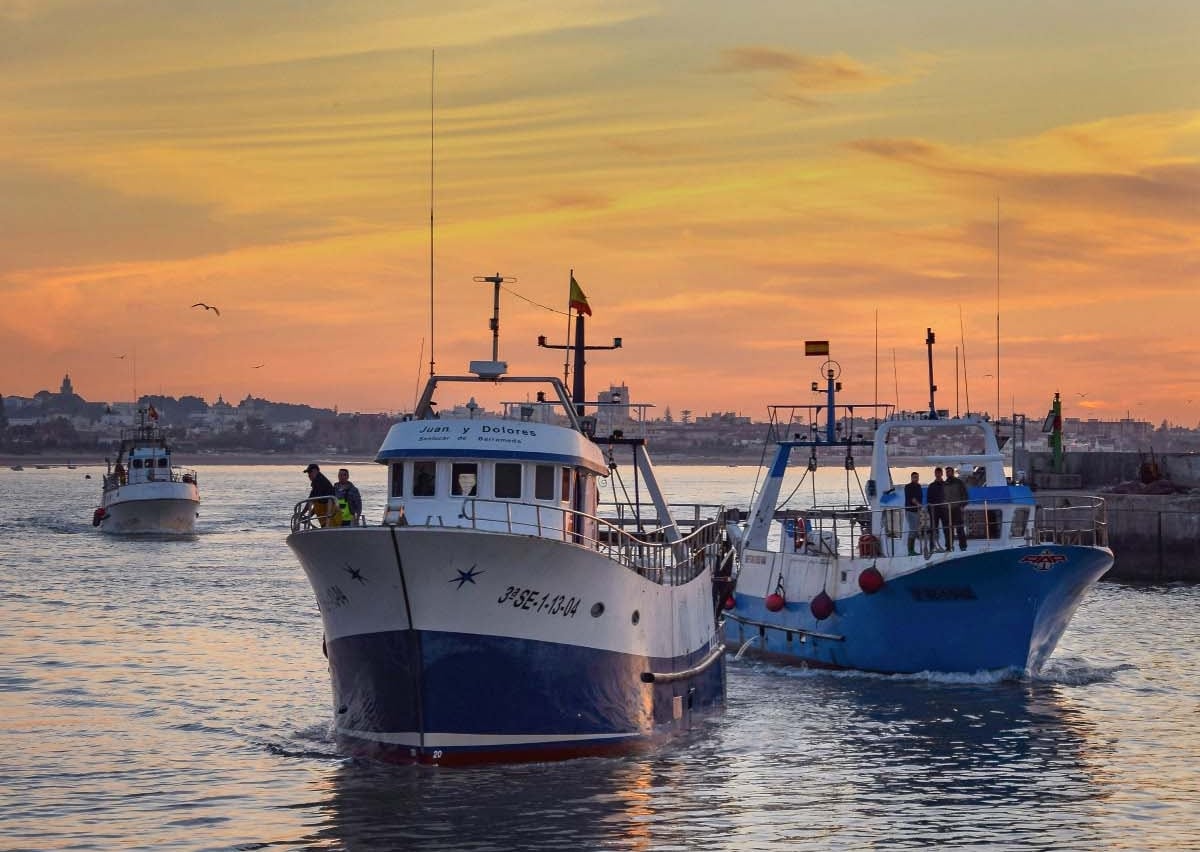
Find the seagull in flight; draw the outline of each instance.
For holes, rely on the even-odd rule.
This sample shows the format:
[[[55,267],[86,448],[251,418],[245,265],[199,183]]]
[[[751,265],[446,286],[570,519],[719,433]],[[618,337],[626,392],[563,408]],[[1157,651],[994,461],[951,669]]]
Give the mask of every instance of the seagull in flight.
[[[120,354],[122,355],[118,355],[112,356],[116,359],[122,359],[122,360],[126,358],[126,354]]]
[[[261,368],[265,366],[265,362],[260,364],[254,365],[252,367],[253,369],[257,369]]]
[[[220,316],[220,310],[215,306],[211,306],[205,303],[201,302],[199,303],[195,303],[190,307],[203,307],[204,309],[213,311],[217,316]]]
[[[1082,398],[1086,398],[1088,394],[1084,393],[1076,392],[1076,395]]]

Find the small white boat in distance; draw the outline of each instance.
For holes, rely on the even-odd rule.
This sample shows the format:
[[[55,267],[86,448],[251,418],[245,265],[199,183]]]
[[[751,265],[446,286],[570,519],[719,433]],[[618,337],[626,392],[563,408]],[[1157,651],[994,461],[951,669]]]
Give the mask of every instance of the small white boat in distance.
[[[173,465],[169,446],[164,433],[157,424],[157,414],[151,409],[139,409],[137,427],[122,432],[122,442],[116,459],[103,477],[101,506],[95,510],[92,521],[104,533],[126,535],[193,535],[200,501],[196,471]]]

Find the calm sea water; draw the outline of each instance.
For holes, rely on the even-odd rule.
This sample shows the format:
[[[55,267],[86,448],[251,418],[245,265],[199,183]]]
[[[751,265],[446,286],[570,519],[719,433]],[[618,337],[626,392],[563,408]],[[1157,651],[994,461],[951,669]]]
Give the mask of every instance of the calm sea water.
[[[477,769],[396,768],[341,758],[330,737],[331,712],[318,613],[301,571],[284,543],[292,503],[307,493],[306,477],[295,467],[202,467],[200,535],[193,541],[121,541],[99,534],[89,525],[100,487],[95,467],[0,473],[0,849],[87,849],[789,850],[947,848],[1032,849],[1200,849],[1200,588],[1102,585],[1086,599],[1044,675],[1028,682],[967,678],[907,678],[800,672],[730,660],[728,709],[691,735],[640,757]],[[757,470],[751,467],[663,467],[660,472],[675,499],[745,505]],[[384,491],[382,467],[354,466],[369,514],[378,519]]]

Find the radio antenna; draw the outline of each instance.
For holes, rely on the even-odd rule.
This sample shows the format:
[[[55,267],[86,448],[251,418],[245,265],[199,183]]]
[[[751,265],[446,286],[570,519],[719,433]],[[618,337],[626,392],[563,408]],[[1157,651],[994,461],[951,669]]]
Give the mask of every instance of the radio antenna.
[[[434,134],[435,80],[435,50],[431,50],[430,125],[430,237],[429,241],[430,251],[429,261],[430,303],[429,313],[430,317],[430,355],[429,370],[431,379],[435,373],[434,340]]]
[[[966,408],[968,415],[972,411],[970,403],[969,392],[969,383],[967,367],[967,352],[965,344],[965,333],[963,323],[963,317],[961,305],[959,303],[960,337],[962,352],[963,386],[965,397]],[[956,374],[957,372],[957,362],[956,364]]]
[[[996,377],[996,396],[997,402],[996,419],[999,423],[1001,411],[1000,404],[1001,395],[1000,372],[1000,200],[997,195],[996,202]]]

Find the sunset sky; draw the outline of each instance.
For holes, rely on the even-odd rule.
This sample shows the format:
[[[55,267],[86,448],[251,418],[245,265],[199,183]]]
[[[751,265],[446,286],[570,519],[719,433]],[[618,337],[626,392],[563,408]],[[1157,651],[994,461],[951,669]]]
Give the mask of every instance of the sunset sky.
[[[1070,416],[1200,422],[1200,3],[1190,1],[780,2],[514,0],[510,2],[0,0],[0,327],[10,355],[0,361],[0,394],[56,389],[66,371],[85,399],[119,401],[140,393],[253,396],[361,411],[407,410],[433,356],[439,372],[462,373],[469,359],[490,358],[491,287],[471,278],[499,272],[517,279],[502,296],[500,354],[513,371],[561,374],[562,354],[536,348],[538,334],[563,342],[570,268],[590,299],[589,343],[624,338],[624,349],[589,358],[589,394],[624,381],[639,401],[698,413],[733,410],[762,420],[767,403],[809,402],[819,359],[803,357],[804,339],[829,339],[850,396],[920,408],[926,402],[925,327],[935,329],[938,406],[955,409],[955,346],[966,356],[958,407],[1043,416],[1057,389]],[[436,51],[434,156],[435,306],[432,342],[429,317],[431,51]]]

